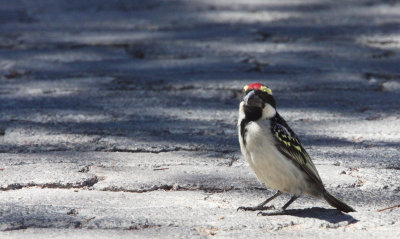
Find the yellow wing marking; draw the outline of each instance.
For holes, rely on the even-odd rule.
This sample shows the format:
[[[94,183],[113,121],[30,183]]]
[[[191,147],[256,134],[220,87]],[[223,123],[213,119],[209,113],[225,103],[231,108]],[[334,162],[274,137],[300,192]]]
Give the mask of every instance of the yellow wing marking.
[[[290,146],[291,144],[291,143],[285,140],[284,140],[280,137],[278,132],[275,133],[275,134],[278,140],[282,142],[287,146]],[[282,135],[282,137],[286,138],[286,135]]]

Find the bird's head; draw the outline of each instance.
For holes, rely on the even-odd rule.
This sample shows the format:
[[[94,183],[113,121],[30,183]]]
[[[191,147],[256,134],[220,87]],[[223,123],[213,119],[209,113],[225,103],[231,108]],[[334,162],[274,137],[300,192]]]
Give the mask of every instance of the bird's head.
[[[244,92],[241,104],[240,105],[240,110],[244,113],[246,118],[251,121],[255,121],[261,119],[268,119],[273,118],[276,114],[276,104],[274,98],[273,98],[271,89],[264,85],[259,83],[254,83],[245,86],[243,90]]]

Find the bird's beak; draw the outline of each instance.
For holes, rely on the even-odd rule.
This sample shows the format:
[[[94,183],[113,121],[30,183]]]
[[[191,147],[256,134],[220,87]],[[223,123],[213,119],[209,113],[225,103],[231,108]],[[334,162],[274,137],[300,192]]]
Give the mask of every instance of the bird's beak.
[[[256,95],[254,91],[250,91],[243,99],[244,102],[246,106],[257,107],[262,107],[263,102],[261,98]]]

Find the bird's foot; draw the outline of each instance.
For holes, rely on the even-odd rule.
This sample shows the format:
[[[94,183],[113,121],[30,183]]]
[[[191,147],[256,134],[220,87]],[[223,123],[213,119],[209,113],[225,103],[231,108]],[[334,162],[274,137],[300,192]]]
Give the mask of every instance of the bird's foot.
[[[269,216],[284,215],[286,214],[286,210],[282,209],[280,209],[270,212],[260,212],[256,215],[261,216]]]
[[[272,205],[273,206],[266,206],[268,207],[262,206],[248,207],[244,207],[242,206],[237,209],[237,211],[241,210],[246,211],[255,211],[270,210],[274,209],[276,208]]]

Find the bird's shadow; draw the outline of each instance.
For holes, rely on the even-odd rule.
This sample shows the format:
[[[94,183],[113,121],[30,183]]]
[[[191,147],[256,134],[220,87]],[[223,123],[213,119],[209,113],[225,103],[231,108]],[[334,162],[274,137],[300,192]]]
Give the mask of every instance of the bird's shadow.
[[[287,215],[300,217],[305,218],[314,218],[327,221],[327,222],[332,223],[338,223],[346,221],[350,224],[358,222],[358,220],[348,214],[346,214],[336,209],[329,209],[318,207],[312,207],[314,208],[300,209],[290,209],[280,212],[264,212],[260,215],[266,216],[270,216]]]

